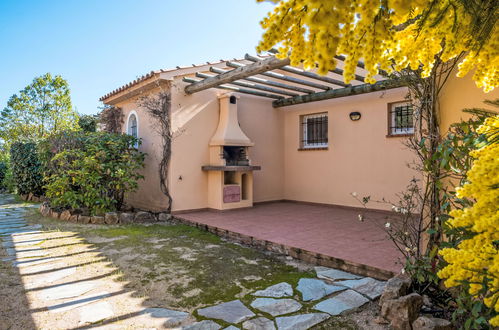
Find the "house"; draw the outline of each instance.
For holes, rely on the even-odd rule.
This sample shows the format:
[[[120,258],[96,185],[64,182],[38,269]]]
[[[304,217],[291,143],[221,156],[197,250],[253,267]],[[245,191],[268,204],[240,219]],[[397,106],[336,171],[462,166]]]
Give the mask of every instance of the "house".
[[[177,213],[201,209],[223,210],[250,207],[255,203],[286,200],[299,202],[358,207],[360,203],[352,196],[352,192],[375,199],[396,200],[397,196],[417,174],[408,165],[415,157],[404,144],[405,138],[413,133],[412,108],[406,99],[407,88],[380,75],[378,84],[365,87],[362,76],[365,72],[360,63],[353,87],[344,85],[341,75],[341,61],[338,69],[324,77],[289,66],[272,56],[259,58],[248,55],[244,59],[216,62],[151,72],[109,93],[100,99],[106,104],[121,108],[124,115],[123,132],[137,136],[143,141],[139,149],[147,154],[143,180],[138,191],[128,196],[128,203],[135,207],[156,211],[165,210],[167,200],[160,190],[158,168],[161,157],[161,139],[155,127],[155,120],[138,104],[141,97],[167,91],[171,97],[170,119],[173,137],[168,178],[169,191],[173,199],[172,211]],[[442,93],[440,104],[443,109],[441,123],[444,128],[462,116],[461,108],[482,106],[482,100],[498,98],[497,91],[484,95],[469,78],[452,77]],[[372,208],[387,209],[389,204],[371,204]]]

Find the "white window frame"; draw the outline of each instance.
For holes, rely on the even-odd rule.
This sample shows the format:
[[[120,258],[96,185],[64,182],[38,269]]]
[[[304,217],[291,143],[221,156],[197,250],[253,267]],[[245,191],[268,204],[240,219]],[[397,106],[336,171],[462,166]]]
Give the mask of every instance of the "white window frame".
[[[131,132],[130,121],[132,114],[135,118],[136,124],[136,134],[135,138],[139,139],[139,118],[137,112],[134,110],[132,110],[128,115],[127,119],[126,128],[126,134],[131,135],[133,136]],[[138,143],[136,143],[135,145],[136,149],[138,147]]]
[[[399,106],[412,106],[410,102],[409,102],[403,101],[405,102],[399,102],[391,103],[389,107],[390,122],[389,133],[387,133],[391,136],[406,135],[410,135],[414,134],[414,118],[413,121],[413,127],[401,128],[396,128],[395,117],[395,108]],[[414,112],[413,115],[414,117]]]
[[[308,126],[309,125],[305,124],[308,119],[325,117],[328,118],[328,114],[327,112],[323,112],[321,113],[317,113],[305,115],[302,115],[301,118],[300,124],[302,127],[302,135],[301,148],[305,149],[324,148],[328,147],[329,140],[329,136],[326,136],[328,142],[308,144],[307,142],[308,130]],[[327,135],[329,134],[329,127],[327,127]],[[328,120],[328,124],[329,126],[329,122]]]

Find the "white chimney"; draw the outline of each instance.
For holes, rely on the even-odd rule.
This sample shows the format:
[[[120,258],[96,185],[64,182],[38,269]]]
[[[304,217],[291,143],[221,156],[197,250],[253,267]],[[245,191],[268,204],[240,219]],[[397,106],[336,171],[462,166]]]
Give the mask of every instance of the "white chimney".
[[[225,93],[218,96],[219,102],[219,123],[216,131],[210,142],[210,146],[253,146],[254,144],[244,133],[241,129],[238,120],[238,114],[237,101],[238,97],[229,93]]]

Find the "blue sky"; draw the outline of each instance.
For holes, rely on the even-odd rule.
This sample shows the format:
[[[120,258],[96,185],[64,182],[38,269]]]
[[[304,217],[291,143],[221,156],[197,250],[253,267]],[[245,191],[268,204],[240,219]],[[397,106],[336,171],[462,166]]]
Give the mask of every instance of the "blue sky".
[[[62,75],[70,84],[73,103],[79,113],[97,113],[101,104],[97,98],[151,70],[242,56],[247,52],[253,52],[262,32],[259,22],[272,7],[269,3],[257,3],[253,0],[86,0],[44,1],[0,0],[0,108],[4,108],[9,97],[29,84],[34,77],[48,72]]]

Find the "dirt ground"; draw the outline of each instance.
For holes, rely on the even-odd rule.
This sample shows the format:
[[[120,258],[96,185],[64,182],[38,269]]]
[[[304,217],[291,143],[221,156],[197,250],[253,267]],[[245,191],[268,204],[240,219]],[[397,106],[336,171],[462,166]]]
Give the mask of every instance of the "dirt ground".
[[[86,225],[70,223],[41,217],[36,209],[30,208],[25,217],[30,224],[41,224],[44,232],[54,233],[60,236],[72,236],[73,242],[64,246],[64,241],[52,242],[60,254],[74,256],[74,264],[102,263],[101,272],[96,274],[96,268],[78,267],[78,278],[105,278],[122,287],[128,299],[139,299],[143,307],[158,307],[184,311],[190,313],[199,308],[240,298],[245,303],[250,303],[252,298],[248,293],[281,282],[287,282],[295,287],[299,279],[305,277],[315,277],[312,265],[271,253],[261,251],[223,240],[214,235],[189,226],[168,224],[122,225]],[[0,263],[0,297],[2,301],[0,329],[29,329],[40,328],[39,321],[34,321],[33,314],[36,304],[24,285],[18,268],[3,259]],[[315,329],[383,329],[387,328],[373,322],[378,312],[377,304],[371,302],[352,314],[331,318]],[[0,247],[0,257],[5,259],[7,255],[4,247]],[[311,304],[304,304],[303,312],[312,311]],[[43,323],[49,327],[51,315],[47,315]]]

